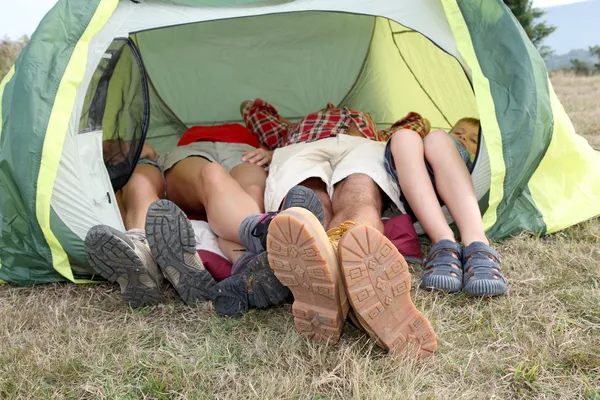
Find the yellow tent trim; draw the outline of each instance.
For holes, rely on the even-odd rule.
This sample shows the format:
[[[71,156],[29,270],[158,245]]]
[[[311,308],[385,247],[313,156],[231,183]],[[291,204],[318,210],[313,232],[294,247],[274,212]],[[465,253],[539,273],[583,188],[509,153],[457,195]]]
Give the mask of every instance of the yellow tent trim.
[[[74,282],[80,283],[88,282],[74,279],[68,258],[66,253],[52,231],[50,225],[51,199],[63,146],[75,100],[77,87],[83,80],[86,68],[89,45],[91,40],[106,23],[116,8],[118,0],[102,0],[98,6],[91,20],[82,36],[75,47],[60,83],[50,117],[42,151],[41,164],[37,182],[36,203],[36,217],[51,251],[54,269],[63,276]]]
[[[559,101],[549,81],[550,100],[554,117],[554,123],[552,140],[544,157],[529,182],[529,188],[531,195],[543,217],[547,228],[547,234],[558,231],[580,222],[600,215],[600,152],[595,151],[584,138],[576,134],[571,122]]]
[[[495,107],[488,80],[483,74],[475,53],[469,31],[456,0],[443,0],[442,2],[446,16],[450,25],[460,53],[463,59],[471,71],[476,100],[478,105],[481,127],[489,157],[491,173],[490,191],[488,208],[483,217],[483,223],[486,231],[492,227],[497,221],[497,209],[504,196],[504,181],[506,173],[506,168],[504,163],[501,132],[496,117]]]

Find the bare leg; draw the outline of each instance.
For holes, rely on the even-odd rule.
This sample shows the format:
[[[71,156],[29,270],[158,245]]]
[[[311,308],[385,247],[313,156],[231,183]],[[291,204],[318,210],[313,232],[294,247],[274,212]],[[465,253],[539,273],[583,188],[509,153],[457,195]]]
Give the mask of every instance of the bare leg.
[[[464,245],[467,246],[473,242],[478,241],[489,244],[484,231],[481,215],[470,175],[454,143],[447,133],[438,130],[430,133],[424,140],[425,156],[432,167],[434,172],[437,191],[449,210],[458,227]]]
[[[173,167],[166,171],[167,193],[167,198],[175,203],[184,211],[188,212],[201,214],[205,212],[202,195],[201,178],[204,167],[211,164],[211,162],[201,157],[189,157],[176,163]]]
[[[391,149],[394,159],[395,168],[398,174],[400,187],[417,218],[434,244],[444,239],[455,241],[454,235],[444,216],[425,165],[424,156],[424,141],[415,131],[403,129],[395,133],[391,140]],[[442,155],[438,155],[439,159],[443,160]]]
[[[363,174],[353,174],[337,184],[336,184],[332,200],[333,217],[330,226],[334,227],[338,226],[347,220],[353,221],[361,225],[367,225],[376,228],[383,233],[383,224],[381,220],[382,206],[382,199],[381,190],[371,178]]]
[[[232,264],[242,255],[245,249],[241,244],[233,242],[220,238],[218,238],[218,244],[220,249],[226,257],[230,260]]]
[[[264,194],[267,174],[263,167],[248,163],[242,163],[232,169],[230,173],[232,177],[236,180],[245,192],[252,197],[258,206],[261,212],[264,212]]]
[[[325,213],[324,226],[325,229],[328,229],[333,215],[332,206],[331,200],[327,191],[327,188],[324,182],[319,178],[310,178],[306,180],[299,184],[310,189],[317,195],[322,204]]]
[[[245,192],[238,182],[217,163],[211,163],[199,157],[189,157],[176,164],[167,174],[168,197],[177,204],[183,205],[187,209],[194,212],[206,211],[208,222],[215,233],[221,238],[237,243],[239,240],[238,231],[242,221],[251,214],[260,213],[260,209],[253,198]]]
[[[134,229],[144,229],[147,210],[153,202],[163,197],[164,193],[164,184],[161,172],[155,166],[142,164],[136,166],[135,170],[127,183],[122,190],[122,205],[124,223],[127,230]]]

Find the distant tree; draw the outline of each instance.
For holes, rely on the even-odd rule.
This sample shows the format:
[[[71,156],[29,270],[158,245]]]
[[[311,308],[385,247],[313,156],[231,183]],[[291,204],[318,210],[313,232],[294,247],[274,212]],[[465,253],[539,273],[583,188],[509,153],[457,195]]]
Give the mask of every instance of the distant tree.
[[[570,61],[572,66],[571,70],[577,75],[590,75],[591,70],[589,65],[586,62],[579,59],[571,59]]]
[[[503,0],[515,16],[522,26],[529,38],[544,58],[553,54],[553,50],[549,47],[543,44],[544,39],[556,30],[556,26],[549,25],[544,22],[537,22],[545,13],[544,11],[538,8],[533,8],[533,0]]]
[[[600,73],[600,46],[596,45],[598,46],[593,46],[589,47],[588,51],[593,55],[597,57],[598,57],[598,61],[594,66],[595,73]]]
[[[14,63],[15,59],[17,58],[21,51],[29,41],[29,37],[26,35],[16,41],[12,41],[6,37],[0,40],[0,82],[8,72]]]

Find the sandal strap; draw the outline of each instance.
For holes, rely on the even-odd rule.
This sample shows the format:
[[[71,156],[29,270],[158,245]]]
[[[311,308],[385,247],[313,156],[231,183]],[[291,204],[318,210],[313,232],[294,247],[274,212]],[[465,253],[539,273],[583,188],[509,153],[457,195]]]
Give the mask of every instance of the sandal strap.
[[[466,282],[470,279],[487,279],[492,280],[499,278],[506,282],[506,279],[502,271],[500,264],[501,258],[497,251],[490,246],[480,242],[475,242],[465,248],[463,261],[464,281]]]
[[[424,276],[438,275],[449,276],[462,280],[463,271],[462,270],[462,248],[458,243],[447,240],[442,240],[432,247],[430,253],[427,258],[423,273]]]
[[[447,256],[454,258],[453,255],[457,255],[459,263],[463,260],[463,250],[459,243],[444,239],[435,244],[430,250],[429,254],[425,262],[428,263],[433,259],[442,256],[442,257]]]

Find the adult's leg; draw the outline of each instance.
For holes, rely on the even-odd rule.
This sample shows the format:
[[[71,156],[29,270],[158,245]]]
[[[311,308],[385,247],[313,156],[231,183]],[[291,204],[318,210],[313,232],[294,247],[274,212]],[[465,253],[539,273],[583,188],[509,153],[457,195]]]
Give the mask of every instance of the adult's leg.
[[[460,231],[462,241],[465,247],[476,241],[489,244],[485,234],[478,204],[471,178],[465,165],[452,139],[446,132],[438,130],[430,133],[424,140],[424,148],[425,156],[432,167],[434,172],[437,192],[448,208]]]
[[[360,225],[367,225],[376,228],[383,233],[383,224],[381,220],[382,206],[382,196],[381,191],[377,184],[368,176],[364,174],[353,174],[336,184],[332,199],[332,205],[333,217],[330,224],[331,227],[336,227],[348,220],[355,222]]]
[[[411,130],[403,129],[396,132],[393,136],[390,144],[400,187],[415,215],[434,244],[444,239],[455,241],[454,235],[444,216],[426,168],[424,157],[424,142],[420,135]],[[443,156],[439,154],[440,159],[443,160]]]
[[[245,249],[241,244],[223,239],[219,237],[218,240],[218,244],[220,249],[223,253],[229,260],[233,264],[243,253]]]
[[[122,190],[122,208],[124,212],[123,218],[125,226],[127,230],[136,229],[144,229],[146,215],[148,208],[152,202],[161,198],[164,196],[164,183],[162,175],[159,169],[152,165],[144,164],[138,164],[129,180]]]
[[[206,211],[208,221],[212,229],[219,237],[236,243],[239,242],[238,231],[242,221],[248,216],[260,212],[259,207],[253,198],[242,188],[238,182],[217,163],[211,163],[201,157],[189,157],[177,163],[167,171],[167,181],[168,199],[179,205],[185,210],[193,212],[199,212]]]
[[[234,180],[236,180],[243,190],[255,201],[259,208],[260,212],[264,212],[264,194],[267,174],[263,167],[257,166],[256,164],[252,164],[245,162],[247,163],[242,163],[233,168],[230,173]]]
[[[317,196],[322,203],[325,216],[323,225],[325,229],[328,229],[333,215],[332,205],[331,200],[327,191],[326,184],[319,178],[309,178],[300,183],[299,185],[306,187],[312,190]]]

